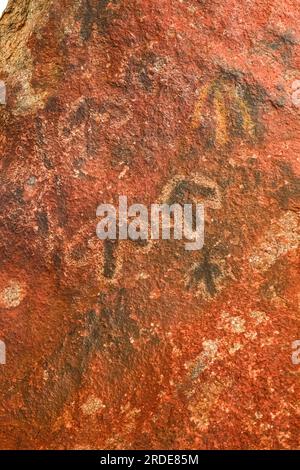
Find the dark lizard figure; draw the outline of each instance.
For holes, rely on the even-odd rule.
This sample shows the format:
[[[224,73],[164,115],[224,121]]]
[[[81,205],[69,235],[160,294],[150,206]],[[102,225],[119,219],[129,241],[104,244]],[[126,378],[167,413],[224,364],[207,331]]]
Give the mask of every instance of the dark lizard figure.
[[[221,275],[221,271],[217,264],[210,262],[209,255],[206,250],[203,255],[203,259],[202,260],[193,271],[189,287],[198,282],[203,281],[208,292],[212,296],[216,294],[215,278]]]

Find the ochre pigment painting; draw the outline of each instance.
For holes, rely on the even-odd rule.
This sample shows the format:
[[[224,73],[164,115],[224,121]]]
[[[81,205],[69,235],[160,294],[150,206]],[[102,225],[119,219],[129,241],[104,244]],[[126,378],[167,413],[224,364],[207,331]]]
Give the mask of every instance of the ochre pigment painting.
[[[298,0],[10,0],[0,20],[0,450],[285,450],[300,449],[300,227],[300,9]]]

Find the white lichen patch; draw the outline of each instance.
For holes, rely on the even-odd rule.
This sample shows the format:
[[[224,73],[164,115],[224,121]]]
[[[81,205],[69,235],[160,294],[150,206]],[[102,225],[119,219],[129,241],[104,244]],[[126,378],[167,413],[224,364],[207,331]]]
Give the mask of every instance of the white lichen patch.
[[[192,379],[196,379],[204,370],[216,360],[218,351],[218,345],[217,341],[213,340],[206,340],[202,342],[203,350],[192,364],[191,377]]]
[[[240,316],[231,316],[226,312],[225,311],[222,315],[222,322],[220,327],[218,328],[229,330],[233,333],[238,333],[236,334],[244,333],[246,329],[245,322],[246,324],[245,319],[244,319]]]
[[[212,415],[212,411],[217,404],[221,394],[224,390],[230,387],[231,381],[226,378],[221,381],[211,378],[208,382],[204,383],[198,390],[196,390],[191,401],[188,406],[188,409],[190,413],[190,421],[196,426],[199,431],[204,432],[207,430],[210,424],[210,420]]]
[[[231,328],[234,333],[243,333],[245,330],[245,320],[242,318],[238,316],[236,316],[230,318]]]
[[[0,293],[0,307],[8,309],[18,307],[26,296],[26,291],[23,285],[15,281],[10,281],[8,285],[4,287]]]
[[[259,246],[255,249],[250,258],[250,263],[255,269],[263,272],[267,270],[282,256],[286,254],[290,251],[298,248],[300,239],[299,223],[299,219],[296,213],[288,210],[279,220],[272,223],[270,229],[268,230]]]
[[[81,407],[83,414],[88,415],[90,416],[95,414],[100,410],[104,408],[105,408],[105,406],[102,401],[99,398],[92,396],[88,398],[88,399]]]
[[[270,319],[269,318],[266,313],[259,311],[252,311],[251,313],[250,311],[250,315],[255,321],[256,325],[258,325],[266,322]]]

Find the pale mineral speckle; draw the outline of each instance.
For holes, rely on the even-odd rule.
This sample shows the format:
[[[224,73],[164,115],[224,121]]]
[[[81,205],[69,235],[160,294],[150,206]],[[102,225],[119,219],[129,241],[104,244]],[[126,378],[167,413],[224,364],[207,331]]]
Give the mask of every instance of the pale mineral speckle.
[[[255,340],[257,337],[257,332],[253,331],[249,331],[251,332],[246,332],[245,335],[246,338],[250,340]]]
[[[229,348],[229,352],[232,356],[234,354],[241,349],[242,346],[241,343],[234,343],[232,347]]]
[[[49,374],[47,370],[44,370],[43,373],[43,379],[46,383],[47,382],[49,378]]]
[[[38,179],[34,176],[30,176],[27,182],[27,184],[31,185],[32,186],[36,184],[37,180]]]

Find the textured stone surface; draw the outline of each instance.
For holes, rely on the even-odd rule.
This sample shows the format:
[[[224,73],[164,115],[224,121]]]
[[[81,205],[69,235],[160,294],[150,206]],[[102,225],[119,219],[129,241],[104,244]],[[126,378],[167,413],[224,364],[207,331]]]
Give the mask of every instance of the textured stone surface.
[[[7,346],[7,365],[0,365],[0,448],[205,449],[300,448],[299,367],[291,363],[291,342],[299,338],[299,109],[292,101],[292,83],[300,77],[300,12],[297,0],[61,0],[14,0],[0,22],[0,77],[7,85],[7,104],[0,107],[0,224],[0,337]],[[129,201],[150,204],[166,196],[181,203],[191,198],[206,205],[206,237],[203,251],[186,252],[182,241],[164,241],[143,245],[129,241],[105,244],[96,238],[96,207],[103,202],[117,203],[119,194],[128,195]]]

